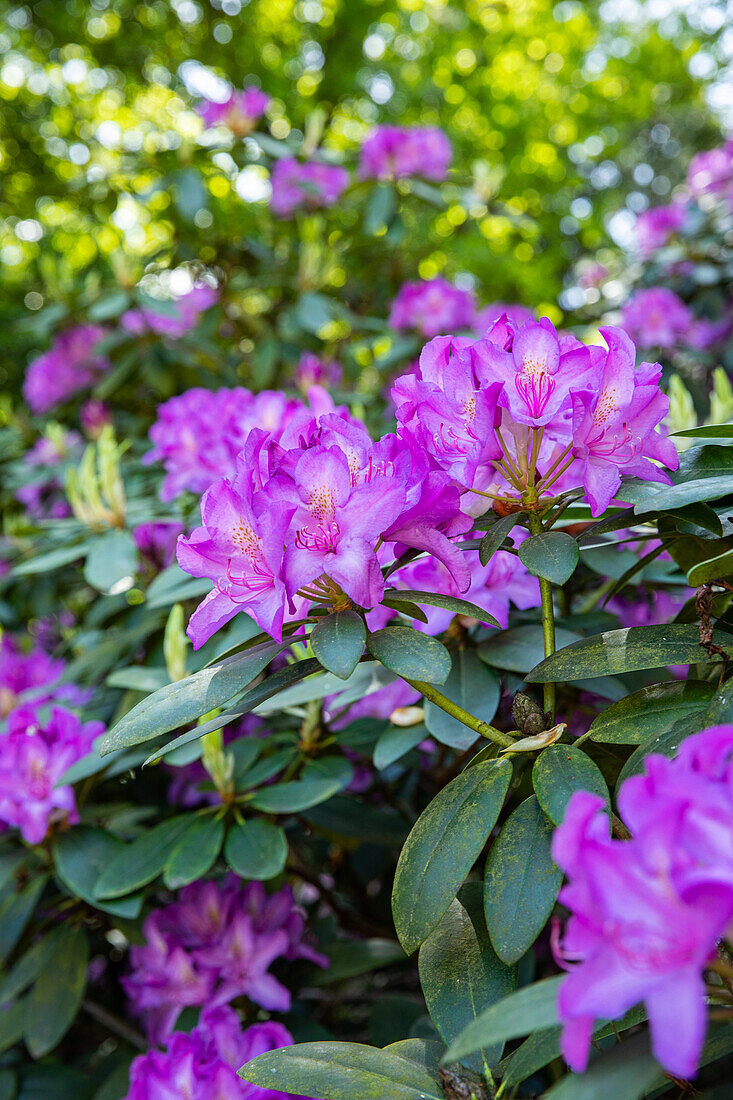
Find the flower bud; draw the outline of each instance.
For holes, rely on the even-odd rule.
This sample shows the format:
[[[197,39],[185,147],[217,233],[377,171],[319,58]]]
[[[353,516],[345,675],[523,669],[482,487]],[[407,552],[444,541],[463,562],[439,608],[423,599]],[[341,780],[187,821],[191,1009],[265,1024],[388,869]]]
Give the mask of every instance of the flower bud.
[[[514,720],[518,729],[525,735],[533,736],[545,731],[545,719],[541,708],[527,695],[521,692],[517,692],[513,700],[512,708]]]

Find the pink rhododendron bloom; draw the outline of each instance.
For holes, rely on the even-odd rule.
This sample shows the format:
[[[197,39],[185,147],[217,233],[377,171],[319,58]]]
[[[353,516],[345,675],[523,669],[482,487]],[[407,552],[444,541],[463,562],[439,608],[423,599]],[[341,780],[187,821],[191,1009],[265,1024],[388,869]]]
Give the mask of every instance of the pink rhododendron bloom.
[[[670,478],[657,462],[675,471],[679,464],[678,454],[671,440],[657,431],[669,410],[669,400],[659,389],[662,369],[659,364],[643,363],[635,367],[635,348],[628,336],[621,329],[605,328],[600,330],[609,347],[606,352],[599,348],[592,348],[597,377],[594,390],[573,393],[573,454],[583,463],[583,483],[594,516],[604,511],[621,485],[621,473],[670,484]]]
[[[256,87],[250,85],[242,90],[232,90],[228,98],[222,102],[206,100],[199,104],[198,111],[206,127],[221,125],[225,126],[237,136],[245,136],[252,131],[257,120],[267,109],[271,100],[269,95]]]
[[[343,370],[340,364],[333,360],[320,358],[312,352],[303,352],[295,368],[294,376],[296,385],[301,392],[307,394],[313,386],[327,387],[341,385],[343,378]]]
[[[107,331],[99,326],[89,324],[72,327],[57,335],[49,350],[31,361],[27,369],[23,387],[23,395],[34,414],[41,414],[64,402],[74,394],[94,385],[111,364],[107,357],[98,353],[97,348]]]
[[[727,194],[730,198],[733,181],[733,142],[729,140],[724,146],[696,154],[690,162],[687,175],[687,186],[691,194],[698,199],[707,194],[718,196]]]
[[[67,703],[72,706],[81,705],[89,699],[91,693],[72,684],[60,682],[66,666],[64,660],[51,657],[39,644],[25,645],[6,632],[0,638],[0,719],[6,717],[15,707],[29,705],[35,706],[54,700]]]
[[[299,210],[307,210],[333,206],[350,183],[350,174],[345,168],[317,161],[302,163],[295,158],[284,158],[276,161],[271,174],[272,193],[270,203],[273,212],[280,217],[289,217]]]
[[[305,958],[325,966],[327,961],[304,942],[304,921],[288,886],[268,896],[260,883],[243,884],[233,875],[221,882],[196,882],[182,889],[175,903],[152,912],[144,921],[145,944],[130,949],[131,972],[122,982],[135,1010],[143,1015],[151,1042],[163,1042],[173,1029],[182,1008],[188,1006],[222,1004],[242,995],[269,1010],[286,1011],[290,1004],[290,993],[268,970],[276,958],[292,959]]]
[[[432,337],[471,327],[474,322],[474,301],[472,292],[458,288],[440,277],[425,281],[404,283],[398,292],[391,309],[388,324],[396,330],[414,329],[426,337]]]
[[[49,718],[43,718],[35,708],[24,706],[10,712],[7,721],[7,730],[0,738],[0,821],[4,826],[17,827],[26,844],[40,844],[53,823],[62,821],[72,825],[79,821],[74,792],[72,786],[57,786],[58,780],[71,765],[91,751],[93,740],[105,730],[101,722],[82,723],[76,715],[60,706],[52,707]]]
[[[476,314],[473,324],[474,331],[480,335],[485,335],[500,318],[505,317],[517,327],[534,322],[535,318],[532,310],[520,304],[508,304],[498,301],[481,308]]]
[[[612,840],[604,802],[588,792],[575,792],[553,840],[553,858],[569,877],[559,899],[572,912],[562,940],[562,957],[571,969],[560,988],[558,1008],[564,1027],[561,1049],[570,1066],[578,1072],[585,1070],[595,1020],[615,1019],[642,1000],[647,1007],[654,1055],[669,1073],[684,1078],[695,1076],[706,1031],[705,970],[719,939],[729,931],[733,915],[733,725],[714,727],[684,741],[676,760],[647,756],[643,774],[626,780],[619,794],[619,808],[631,831],[631,840]]]
[[[438,182],[445,179],[452,157],[452,148],[449,140],[441,129],[434,127],[415,127],[377,126],[365,140],[361,149],[359,172],[361,178],[388,180],[417,176]]]
[[[176,559],[176,549],[178,537],[182,532],[181,524],[176,520],[166,522],[151,522],[140,524],[132,530],[133,538],[144,563],[154,571],[159,572],[171,565]]]
[[[78,464],[83,452],[83,442],[78,432],[57,430],[47,436],[40,437],[23,458],[25,466],[38,469],[28,482],[16,490],[15,497],[25,508],[30,518],[34,520],[61,519],[70,516],[72,512],[64,491],[63,480],[66,466]]]
[[[667,244],[670,238],[684,226],[687,216],[687,209],[682,203],[674,202],[665,206],[655,207],[642,212],[637,217],[635,227],[637,248],[641,259],[646,260],[658,249]]]
[[[691,327],[695,320],[687,305],[671,290],[665,287],[654,287],[637,291],[624,307],[622,311],[622,326],[634,342],[643,348],[652,348],[670,352],[680,344],[688,342]]]
[[[189,291],[173,301],[161,302],[159,310],[152,306],[144,306],[125,312],[120,319],[120,324],[125,330],[134,335],[144,335],[151,333],[178,339],[195,327],[203,313],[216,303],[219,297],[219,290],[207,284],[198,284]]]
[[[237,1076],[237,1069],[262,1053],[293,1044],[292,1037],[285,1027],[273,1021],[253,1024],[243,1030],[238,1014],[227,1006],[205,1008],[197,1025],[191,1033],[177,1032],[169,1037],[166,1051],[153,1050],[136,1058],[130,1067],[130,1088],[124,1100],[263,1100],[292,1100],[289,1094],[262,1088],[244,1082]]]

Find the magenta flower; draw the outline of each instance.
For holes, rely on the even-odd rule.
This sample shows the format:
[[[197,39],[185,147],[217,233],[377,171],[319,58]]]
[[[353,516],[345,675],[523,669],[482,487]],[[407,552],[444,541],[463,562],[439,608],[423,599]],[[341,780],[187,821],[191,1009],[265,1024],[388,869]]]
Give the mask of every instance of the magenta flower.
[[[63,474],[65,466],[78,463],[83,453],[83,441],[77,432],[56,430],[53,435],[43,436],[26,452],[23,460],[26,466],[39,469],[29,482],[16,490],[15,497],[25,508],[30,518],[37,520],[66,518],[72,514],[63,488]],[[41,471],[48,467],[48,473],[45,477]]]
[[[228,98],[222,102],[204,100],[198,107],[198,111],[206,128],[218,125],[226,126],[236,136],[245,136],[252,131],[257,120],[267,109],[271,100],[270,96],[254,86],[249,86],[241,90],[232,90]]]
[[[193,1100],[293,1100],[288,1094],[259,1087],[243,1082],[236,1072],[242,1065],[263,1053],[293,1044],[292,1036],[283,1026],[275,1022],[256,1023],[243,1030],[239,1017],[234,1010],[222,1006],[204,1009],[197,1025],[190,1034],[181,1032],[171,1035],[165,1052],[153,1050],[134,1059],[130,1071],[130,1088],[124,1100],[177,1100],[184,1097]]]
[[[291,217],[297,210],[307,210],[333,206],[350,183],[350,174],[345,168],[317,161],[302,163],[295,158],[284,158],[276,161],[271,174],[272,193],[270,205],[274,213],[281,217]]]
[[[202,314],[217,302],[219,295],[219,290],[207,284],[198,284],[174,301],[163,302],[159,310],[146,305],[126,312],[120,317],[120,324],[125,330],[134,335],[145,335],[151,333],[178,339],[195,327],[198,323]]]
[[[719,196],[727,193],[730,198],[730,190],[733,183],[733,143],[729,140],[724,146],[696,154],[691,160],[687,175],[687,186],[691,194],[698,199],[707,194]]]
[[[452,147],[445,133],[437,127],[415,127],[377,126],[365,140],[361,149],[359,172],[361,178],[371,178],[383,180],[390,180],[416,176],[439,182],[445,179],[452,157]]]
[[[481,308],[476,314],[473,325],[474,331],[481,336],[485,335],[497,321],[504,317],[517,327],[536,322],[532,310],[520,304],[508,304],[498,301]]]
[[[679,465],[678,453],[671,440],[657,430],[668,413],[669,401],[659,388],[662,369],[659,364],[642,363],[635,368],[635,348],[626,333],[616,328],[605,328],[600,330],[608,345],[608,351],[593,347],[594,368],[598,371],[594,391],[573,392],[573,420],[572,424],[573,454],[583,465],[583,483],[594,516],[605,510],[620,486],[622,473],[669,484],[670,478],[657,462],[674,471]]]
[[[334,360],[322,359],[311,352],[303,352],[295,368],[295,383],[301,392],[307,395],[313,386],[334,387],[341,385],[343,378],[343,370],[340,364]]]
[[[562,957],[573,966],[559,989],[558,1010],[564,1025],[561,1049],[570,1067],[581,1073],[586,1067],[594,1021],[617,1017],[642,1000],[647,1005],[654,1055],[672,1075],[690,1079],[696,1072],[706,1029],[705,981],[702,974],[733,917],[733,725],[710,728],[684,742],[676,761],[654,756],[646,758],[644,775],[627,780],[620,790],[619,807],[633,833],[630,841],[611,840],[604,801],[584,791],[574,794],[553,840],[553,858],[569,877],[559,899],[572,912],[562,940]]]
[[[89,699],[91,693],[81,689],[72,683],[60,683],[65,667],[65,661],[53,658],[42,648],[36,644],[29,648],[20,644],[5,632],[0,639],[0,718],[4,718],[15,708],[21,706],[37,706],[52,700],[67,703],[72,706],[81,705]]]
[[[64,402],[77,392],[91,387],[111,365],[109,359],[97,352],[97,346],[106,334],[104,329],[95,325],[77,325],[59,334],[54,340],[49,350],[31,361],[27,369],[22,394],[34,414],[41,414]]]
[[[643,212],[637,216],[635,227],[637,248],[641,259],[646,260],[658,249],[667,244],[670,238],[682,228],[685,223],[687,215],[686,207],[677,201],[664,206],[652,208]]]
[[[690,331],[694,323],[693,315],[685,303],[671,290],[665,287],[655,287],[637,291],[622,309],[622,326],[634,342],[643,348],[671,351],[680,345],[689,342]]]
[[[104,428],[112,423],[112,418],[110,408],[105,402],[95,398],[89,398],[82,406],[79,413],[79,422],[86,436],[93,440],[98,439]]]
[[[467,290],[462,290],[441,278],[437,277],[429,281],[403,283],[392,305],[388,322],[391,327],[398,330],[414,329],[426,337],[441,335],[472,327],[475,317],[475,306],[472,293]]]
[[[157,573],[171,565],[176,559],[176,553],[177,541],[183,530],[180,522],[174,520],[166,522],[151,522],[140,524],[132,530],[133,538],[143,560],[150,569]]]
[[[93,740],[105,730],[101,722],[82,723],[76,715],[62,707],[52,707],[49,718],[42,718],[36,709],[25,706],[10,712],[7,722],[7,731],[0,739],[0,821],[6,826],[17,827],[26,844],[40,844],[52,825],[62,821],[72,825],[79,821],[74,792],[72,786],[56,786],[59,779],[70,766],[91,751]]]

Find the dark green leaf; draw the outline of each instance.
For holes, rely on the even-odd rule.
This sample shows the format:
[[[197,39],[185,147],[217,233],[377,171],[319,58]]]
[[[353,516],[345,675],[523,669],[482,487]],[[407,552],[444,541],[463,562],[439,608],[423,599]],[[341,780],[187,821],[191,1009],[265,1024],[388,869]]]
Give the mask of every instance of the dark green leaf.
[[[696,502],[708,502],[731,493],[731,478],[733,474],[733,453],[729,447],[714,445],[692,448],[680,456],[680,469],[673,474],[674,485],[658,486],[647,482],[635,498],[635,514],[652,510],[663,511]]]
[[[594,1059],[583,1075],[568,1074],[543,1094],[543,1100],[638,1100],[647,1095],[659,1076],[659,1066],[649,1051],[649,1036],[645,1033],[627,1039]]]
[[[368,844],[396,848],[402,846],[410,826],[398,812],[386,806],[373,806],[346,796],[335,796],[327,802],[307,810],[303,816],[310,823],[328,835],[340,839],[344,837],[354,838]]]
[[[116,898],[132,892],[145,885],[161,873],[185,830],[191,824],[188,815],[181,815],[162,822],[124,847],[122,851],[112,859],[100,876],[95,888],[95,896],[101,899]]]
[[[385,595],[396,601],[402,598],[408,601],[429,606],[434,606],[461,615],[476,619],[481,622],[488,623],[496,627],[500,625],[494,616],[476,604],[456,597],[410,589],[388,589]]]
[[[34,575],[40,573],[45,573],[78,560],[86,554],[95,543],[96,540],[86,540],[73,546],[64,546],[38,555],[15,566],[12,573],[14,577]]]
[[[527,624],[512,628],[481,643],[477,649],[479,657],[491,667],[523,674],[538,664],[544,654],[544,645],[542,628],[539,624]],[[579,640],[580,635],[563,628],[556,628],[556,646],[561,649]]]
[[[364,217],[364,228],[366,233],[370,235],[383,234],[389,226],[397,207],[397,199],[394,186],[387,183],[379,183],[375,187],[366,206]]]
[[[17,1077],[15,1071],[8,1069],[4,1069],[0,1071],[0,1100],[15,1100],[17,1093]]]
[[[423,812],[408,836],[397,865],[392,896],[393,917],[400,942],[409,954],[415,950],[438,924],[483,848],[500,812],[512,774],[512,768],[508,760],[492,760],[467,769],[444,787]]]
[[[476,717],[488,723],[492,721],[499,703],[500,691],[498,680],[485,663],[481,661],[473,649],[460,649],[453,657],[451,673],[442,688],[442,694]],[[425,725],[431,734],[440,742],[454,748],[466,749],[476,741],[477,733],[429,701],[425,703]]]
[[[269,822],[251,818],[237,824],[228,833],[225,848],[225,857],[231,868],[242,878],[265,881],[279,874],[284,868],[288,852],[287,840],[281,828]]]
[[[733,424],[727,423],[724,424],[700,425],[690,428],[680,430],[672,433],[675,437],[690,438],[711,438],[716,439],[729,438],[733,438]]]
[[[681,664],[691,664],[712,659],[699,643],[698,625],[674,623],[660,626],[640,626],[609,631],[572,643],[541,662],[526,675],[527,682],[558,682],[578,680],[590,676],[617,675],[621,673]],[[726,653],[733,656],[733,637],[720,632],[714,632],[713,641],[722,646]]]
[[[557,996],[559,987],[564,976],[560,975],[522,988],[482,1011],[475,1021],[469,1024],[450,1047],[444,1058],[446,1063],[460,1060],[477,1050],[555,1025],[557,1021]]]
[[[714,686],[704,681],[688,680],[651,685],[629,695],[605,708],[591,724],[590,735],[594,741],[618,744],[640,744],[654,735],[661,734],[680,718],[704,715],[714,691]]]
[[[486,566],[495,552],[501,548],[512,529],[525,518],[525,513],[519,512],[497,519],[482,538],[479,550],[479,558],[481,565]]]
[[[530,573],[559,585],[564,584],[570,577],[578,564],[579,556],[578,543],[569,534],[559,531],[548,531],[529,537],[519,547],[519,558]]]
[[[723,553],[698,563],[689,570],[687,574],[688,582],[693,588],[713,580],[729,577],[733,574],[733,548]]]
[[[251,807],[267,813],[296,813],[319,804],[347,786],[353,777],[353,767],[346,759],[335,757],[328,757],[315,761],[305,767],[301,779],[293,782],[286,782],[261,789],[250,802]]]
[[[499,961],[491,945],[484,919],[480,883],[468,883],[450,906],[439,924],[421,946],[419,954],[419,976],[429,1013],[442,1038],[449,1045],[486,1008],[512,992],[516,983],[516,972]],[[502,1047],[500,1043],[483,1049],[479,1058],[469,1058],[467,1064],[480,1072],[486,1065],[493,1066],[501,1056]]]
[[[84,572],[85,581],[91,586],[104,593],[112,593],[119,589],[123,591],[133,586],[138,564],[138,551],[132,535],[123,530],[111,530],[97,540],[87,556]]]
[[[375,767],[379,770],[383,770],[402,757],[428,736],[426,728],[423,722],[412,726],[402,727],[391,725],[380,735],[374,750],[373,758]]]
[[[58,946],[60,937],[63,942],[63,928],[56,928],[35,941],[32,945],[21,957],[3,979],[0,985],[0,1006],[5,1005],[34,982],[43,969],[51,963]]]
[[[4,897],[0,906],[0,963],[6,959],[20,938],[38,903],[49,878],[46,873],[33,879],[21,890]]]
[[[254,679],[284,647],[272,642],[254,647],[165,687],[143,700],[123,717],[108,734],[100,749],[102,755],[118,749],[137,745],[190,722],[222,705]]]
[[[407,956],[399,944],[392,940],[374,938],[365,940],[340,940],[328,949],[329,967],[318,974],[310,983],[319,986],[331,984],[399,962],[404,962]]]
[[[42,971],[26,1001],[24,1039],[29,1052],[33,1058],[39,1058],[55,1048],[73,1022],[81,1003],[86,985],[89,948],[85,932],[81,926],[67,926],[61,931],[53,964]]]
[[[733,677],[731,677],[717,689],[709,704],[702,727],[720,724],[733,723]]]
[[[264,1088],[275,1086],[278,1090],[328,1100],[444,1100],[443,1088],[429,1073],[411,1061],[389,1051],[363,1045],[338,1042],[318,1042],[282,1048],[261,1055],[239,1070],[240,1078]]]
[[[22,1037],[25,1025],[25,1001],[21,1000],[0,1011],[0,1054],[13,1047]]]
[[[222,819],[209,816],[195,818],[184,831],[170,855],[165,866],[163,878],[165,885],[172,889],[177,889],[204,876],[213,865],[220,851],[224,834],[224,825]]]
[[[663,732],[655,735],[643,742],[632,754],[624,765],[618,779],[617,788],[630,776],[639,774],[643,771],[645,757],[651,754],[659,754],[669,757],[674,757],[683,740],[703,728],[699,721],[686,716],[675,722]]]
[[[96,907],[117,916],[134,919],[139,915],[142,902],[140,894],[114,901],[100,902],[96,896],[96,887],[101,875],[115,858],[127,849],[123,843],[111,834],[80,824],[67,832],[59,835],[55,842],[53,850],[56,875],[73,896],[81,898]]]
[[[498,956],[508,964],[516,962],[529,948],[543,929],[555,903],[562,879],[562,873],[553,863],[551,853],[552,825],[534,796],[521,803],[504,824],[490,851],[486,866],[484,890],[486,920],[491,940]]]
[[[447,679],[451,669],[450,655],[443,645],[436,639],[405,626],[400,625],[384,628],[368,636],[367,645],[372,655],[387,668],[404,678],[428,682],[434,684],[443,684]]]
[[[556,744],[548,747],[538,756],[532,771],[533,787],[541,808],[556,825],[562,822],[568,802],[575,791],[582,790],[598,795],[608,803],[609,799],[608,789],[600,769],[582,750],[571,745]]]
[[[405,600],[395,598],[390,595],[385,595],[382,600],[382,605],[406,617],[416,619],[425,624],[429,623],[427,617],[420,607],[415,604]]]
[[[363,653],[366,636],[366,629],[363,619],[355,611],[343,610],[324,617],[317,622],[310,635],[310,642],[314,655],[325,668],[343,680],[348,679],[354,671]]]

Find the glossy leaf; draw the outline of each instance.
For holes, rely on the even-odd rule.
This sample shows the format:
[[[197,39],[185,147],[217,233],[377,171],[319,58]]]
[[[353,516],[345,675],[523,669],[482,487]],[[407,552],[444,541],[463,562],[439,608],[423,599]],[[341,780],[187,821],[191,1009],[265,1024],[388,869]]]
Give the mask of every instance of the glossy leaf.
[[[557,826],[562,822],[568,802],[575,791],[582,790],[595,794],[609,802],[608,790],[600,769],[582,750],[571,745],[556,744],[547,748],[537,757],[532,773],[534,792],[543,811]]]
[[[356,612],[349,610],[342,610],[324,617],[317,622],[310,635],[310,644],[314,654],[323,667],[343,680],[348,679],[354,671],[363,653],[366,636],[366,629],[363,619]]]
[[[56,874],[72,895],[81,898],[96,907],[117,916],[133,919],[140,914],[142,898],[138,895],[102,902],[96,896],[96,887],[101,875],[115,858],[125,851],[124,843],[107,832],[84,825],[77,825],[72,829],[58,836],[53,847]]]
[[[449,1044],[486,1008],[512,992],[516,983],[516,971],[502,963],[491,946],[484,918],[480,883],[468,883],[449,907],[439,924],[421,946],[419,954],[419,978],[429,1013],[443,1040]],[[501,1056],[503,1044],[499,1043],[483,1049],[477,1058],[469,1058],[467,1064],[480,1072],[485,1065],[493,1066]]]
[[[423,812],[407,838],[397,865],[392,896],[392,911],[398,938],[407,952],[412,953],[438,924],[483,848],[501,810],[513,770],[508,760],[492,760],[467,769],[443,788]]]
[[[479,549],[479,558],[481,565],[485,566],[496,551],[500,549],[515,526],[525,518],[525,513],[519,512],[498,519],[490,526],[481,541]]]
[[[32,1058],[39,1058],[55,1048],[73,1022],[81,1003],[86,985],[89,948],[85,932],[81,926],[65,926],[60,936],[53,964],[42,971],[26,1000],[24,1039]]]
[[[163,877],[165,885],[171,889],[177,889],[204,876],[213,865],[220,851],[224,834],[224,825],[221,819],[208,815],[193,819],[183,833],[171,853],[165,865]]]
[[[497,678],[472,649],[460,649],[453,657],[451,672],[442,689],[442,694],[477,718],[490,723],[494,717],[500,699],[500,690]],[[430,701],[426,701],[424,711],[426,728],[438,741],[453,748],[466,749],[477,740],[476,733]]]
[[[707,709],[702,727],[720,724],[733,723],[733,677],[729,679],[719,687],[711,699]]]
[[[499,958],[508,964],[516,962],[531,946],[544,927],[555,903],[562,879],[562,873],[553,863],[551,853],[552,826],[542,809],[536,797],[532,796],[521,803],[504,824],[490,851],[486,866],[484,889],[486,921],[492,943]]]
[[[404,727],[389,725],[385,731],[380,735],[375,747],[373,757],[375,767],[379,770],[383,770],[401,758],[415,747],[428,736],[428,732],[423,722],[416,725]]]
[[[579,550],[577,541],[568,534],[561,531],[548,531],[529,537],[519,547],[518,553],[520,559],[530,573],[559,585],[564,584],[574,572],[579,560]]]
[[[538,623],[519,625],[481,642],[477,649],[478,656],[490,667],[524,674],[541,660],[544,654],[544,646],[542,626]],[[581,635],[563,628],[556,628],[556,644],[559,650],[579,640]]]
[[[281,828],[269,822],[257,819],[250,819],[238,823],[231,828],[227,836],[225,847],[225,857],[230,867],[242,878],[266,881],[283,871],[287,857],[288,847],[284,832]]]
[[[590,740],[616,744],[640,744],[651,737],[664,732],[676,721],[684,717],[704,716],[714,692],[714,686],[704,681],[688,680],[651,685],[631,694],[603,709],[590,726]]]
[[[353,767],[346,759],[335,757],[327,757],[309,764],[304,770],[302,776],[299,780],[277,784],[260,789],[249,804],[262,812],[282,814],[296,813],[319,804],[347,786],[353,777]]]
[[[389,1051],[363,1045],[338,1042],[321,1042],[301,1044],[268,1052],[248,1063],[239,1071],[240,1078],[264,1088],[276,1087],[280,1091],[327,1100],[409,1100],[444,1100],[443,1088],[429,1073],[414,1062]]]
[[[181,815],[162,822],[125,846],[109,863],[100,876],[95,888],[95,896],[100,899],[117,898],[136,890],[150,882],[161,873],[190,823],[189,815]]]
[[[377,631],[367,637],[367,645],[372,655],[387,668],[401,677],[437,684],[444,684],[451,672],[451,661],[449,653],[438,640],[406,626],[392,626]]]
[[[527,682],[555,682],[572,681],[591,676],[617,675],[622,673],[679,664],[691,664],[711,659],[699,643],[698,625],[673,623],[661,626],[640,626],[609,631],[572,643],[541,662],[526,675]],[[733,636],[715,631],[713,640],[729,654],[733,656]]]
[[[20,938],[33,914],[48,881],[49,876],[44,874],[35,877],[19,891],[14,891],[4,898],[0,904],[0,963],[4,962]]]
[[[482,1011],[476,1019],[466,1027],[451,1045],[444,1058],[444,1062],[458,1061],[479,1049],[520,1037],[534,1031],[553,1026],[557,1023],[557,997],[560,984],[563,979],[562,975],[523,987]]]
[[[727,551],[694,565],[687,573],[688,582],[693,588],[711,581],[729,577],[733,574],[733,549],[728,549]]]

